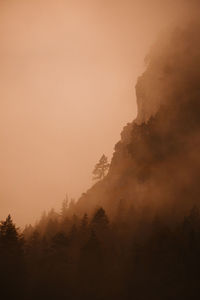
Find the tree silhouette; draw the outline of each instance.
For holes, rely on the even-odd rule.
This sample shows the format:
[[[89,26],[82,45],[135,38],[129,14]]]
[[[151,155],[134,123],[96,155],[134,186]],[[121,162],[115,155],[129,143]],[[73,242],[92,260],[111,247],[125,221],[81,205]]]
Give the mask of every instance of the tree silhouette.
[[[66,196],[62,203],[61,212],[61,217],[64,219],[67,215],[67,214],[69,203],[68,195],[66,193]]]
[[[18,298],[22,299],[22,287],[24,283],[25,278],[24,261],[23,240],[14,224],[10,215],[9,214],[5,221],[0,222],[0,267],[1,271],[0,276],[0,285],[1,295],[6,295],[7,299],[11,299],[9,297],[15,296]]]
[[[107,228],[109,221],[104,209],[102,207],[98,209],[95,213],[91,221],[91,224],[94,229],[96,227]]]
[[[2,221],[0,227],[0,239],[1,245],[3,245],[10,248],[14,246],[15,247],[19,247],[20,243],[20,237],[18,233],[17,229],[14,224],[10,215],[9,214],[5,221]]]
[[[103,208],[99,208],[95,213],[90,223],[90,227],[93,232],[94,230],[94,232],[99,240],[104,243],[105,242],[107,241],[109,234],[109,220],[106,214],[104,209]]]
[[[104,178],[109,168],[110,164],[108,162],[108,158],[103,154],[99,161],[95,166],[93,173],[94,177],[93,176],[93,180],[100,180]]]

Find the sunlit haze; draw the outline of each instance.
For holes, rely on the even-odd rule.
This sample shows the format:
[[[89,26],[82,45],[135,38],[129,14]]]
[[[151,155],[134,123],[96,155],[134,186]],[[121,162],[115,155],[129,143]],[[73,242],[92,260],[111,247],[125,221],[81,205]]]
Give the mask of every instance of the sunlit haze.
[[[136,117],[135,85],[137,77],[143,72],[145,55],[161,30],[172,23],[178,11],[173,1],[136,1],[105,1],[23,0],[0,0],[0,145],[0,164],[1,168],[0,187],[0,219],[11,213],[19,225],[35,221],[45,209],[59,208],[66,193],[71,197],[76,199],[92,185],[92,169],[104,152],[111,160],[114,146],[119,139],[122,128]]]

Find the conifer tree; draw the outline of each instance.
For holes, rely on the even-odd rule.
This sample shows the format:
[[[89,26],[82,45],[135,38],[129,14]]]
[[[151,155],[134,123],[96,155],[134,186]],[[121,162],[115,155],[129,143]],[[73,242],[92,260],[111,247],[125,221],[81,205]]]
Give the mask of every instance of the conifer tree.
[[[100,228],[104,229],[108,227],[108,225],[109,221],[104,209],[102,207],[98,209],[95,213],[91,221],[91,224],[93,228]]]
[[[109,168],[110,164],[108,162],[108,158],[103,154],[99,161],[95,166],[94,170],[93,171],[93,176],[94,174],[93,180],[99,180],[104,179],[105,176]]]
[[[69,206],[69,201],[67,193],[66,196],[62,203],[61,212],[61,217],[64,219],[67,215],[68,208]]]
[[[1,296],[3,297],[4,293],[6,293],[7,300],[14,296],[17,298],[21,298],[23,293],[22,289],[23,289],[22,284],[25,279],[24,276],[25,275],[24,262],[23,240],[18,231],[9,214],[5,221],[2,221],[0,225],[0,270],[1,268],[0,277],[0,284]]]
[[[5,221],[2,221],[0,227],[0,240],[2,244],[9,246],[9,245],[11,246],[18,245],[20,238],[17,229],[14,224],[10,215],[9,214]]]

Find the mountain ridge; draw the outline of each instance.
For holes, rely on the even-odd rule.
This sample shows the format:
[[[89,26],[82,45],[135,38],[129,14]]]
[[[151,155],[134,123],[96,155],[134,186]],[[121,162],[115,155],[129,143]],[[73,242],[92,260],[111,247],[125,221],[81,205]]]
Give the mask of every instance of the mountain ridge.
[[[200,71],[200,45],[198,32],[200,27],[198,22],[192,22],[187,27],[176,28],[158,41],[152,48],[148,57],[148,62],[146,70],[138,79],[136,86],[136,90],[138,109],[138,114],[135,120],[125,126],[121,134],[121,140],[115,145],[115,149],[108,174],[102,181],[98,182],[82,195],[75,206],[76,213],[92,212],[96,207],[103,206],[111,217],[116,216],[119,203],[123,198],[126,203],[127,209],[134,208],[150,207],[149,214],[154,215],[158,212],[166,215],[172,211],[176,214],[182,214],[193,205],[199,204],[199,194],[198,179],[200,175],[200,160],[198,154],[200,150]]]

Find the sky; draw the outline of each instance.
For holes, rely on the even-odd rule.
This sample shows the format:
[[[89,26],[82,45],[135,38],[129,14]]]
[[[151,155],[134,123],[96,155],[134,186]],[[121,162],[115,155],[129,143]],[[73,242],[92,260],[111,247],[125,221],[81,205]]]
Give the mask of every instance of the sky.
[[[120,133],[125,125],[136,117],[137,111],[134,86],[138,77],[145,69],[144,58],[159,33],[174,22],[183,7],[181,1],[133,0],[85,0],[70,1],[64,0],[0,0],[0,219],[5,218],[10,212],[15,222],[22,226],[39,218],[42,212],[53,207],[59,210],[66,193],[71,197],[76,199],[92,185],[92,169],[103,153],[111,159],[114,146],[120,138]]]

